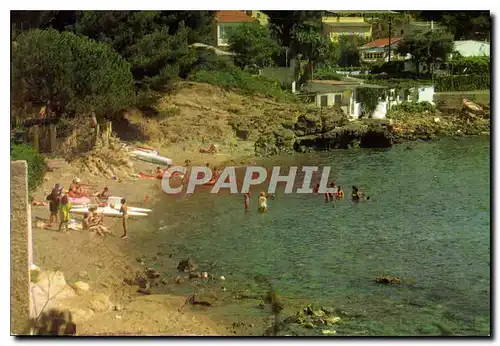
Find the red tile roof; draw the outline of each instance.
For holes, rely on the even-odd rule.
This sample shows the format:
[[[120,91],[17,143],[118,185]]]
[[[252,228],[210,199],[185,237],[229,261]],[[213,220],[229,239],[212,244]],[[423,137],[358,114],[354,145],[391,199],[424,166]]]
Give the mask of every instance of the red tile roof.
[[[361,48],[382,48],[388,45],[389,43],[389,38],[382,38],[384,39],[379,39],[368,43],[362,46]],[[395,38],[391,38],[391,44],[397,43],[398,42],[402,39],[401,38],[393,37]]]
[[[220,23],[231,23],[252,22],[258,22],[258,20],[248,15],[245,11],[240,11],[227,10],[223,11],[217,11],[216,16],[216,21]]]

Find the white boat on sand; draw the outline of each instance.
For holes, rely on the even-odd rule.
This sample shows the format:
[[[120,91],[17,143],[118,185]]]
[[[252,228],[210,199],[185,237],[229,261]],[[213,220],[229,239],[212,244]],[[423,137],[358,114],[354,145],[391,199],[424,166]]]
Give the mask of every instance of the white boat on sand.
[[[105,216],[116,217],[122,217],[123,214],[118,210],[110,207],[111,206],[107,206],[105,207],[98,207],[96,210],[97,213]],[[83,215],[89,212],[89,207],[79,207],[75,208],[71,208],[70,213]],[[147,215],[149,214],[140,212],[132,211],[129,208],[128,212],[128,216],[149,216]]]

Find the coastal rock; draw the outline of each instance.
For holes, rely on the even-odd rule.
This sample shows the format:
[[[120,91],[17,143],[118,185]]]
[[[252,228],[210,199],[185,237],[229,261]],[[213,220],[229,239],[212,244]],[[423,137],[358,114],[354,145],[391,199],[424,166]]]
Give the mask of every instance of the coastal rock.
[[[95,312],[102,312],[111,310],[113,306],[111,302],[110,301],[108,296],[104,294],[96,294],[93,298],[90,303],[91,305],[91,309]]]
[[[190,273],[189,276],[190,279],[200,278],[203,276],[199,273]]]
[[[47,295],[51,299],[57,296],[57,297],[62,299],[67,298],[71,298],[75,296],[75,291],[71,287],[67,286],[63,273],[59,271],[54,272],[52,271],[41,271],[37,276],[36,285],[42,289]]]
[[[140,287],[143,288],[147,288],[149,287],[149,283],[147,277],[144,277],[143,273],[137,272],[136,275],[134,282],[136,284]]]
[[[121,304],[117,303],[114,307],[114,311],[121,311],[123,310],[123,306]]]
[[[401,280],[399,278],[392,276],[381,276],[383,277],[378,277],[376,278],[376,282],[382,284],[401,284]]]
[[[184,279],[183,277],[177,276],[174,280],[176,284],[183,284],[185,280]]]
[[[94,313],[91,309],[87,309],[71,308],[70,311],[72,314],[73,321],[76,325],[81,324],[93,318],[94,317]]]
[[[193,305],[197,305],[212,306],[217,299],[215,295],[211,294],[196,294],[191,297],[191,302]]]
[[[78,278],[82,280],[90,280],[90,278],[89,273],[85,270],[83,270],[78,273]]]
[[[167,285],[168,283],[169,282],[165,279],[162,279],[160,282],[161,285]]]
[[[177,267],[178,270],[181,271],[186,272],[190,272],[196,270],[197,266],[195,262],[189,258],[188,259],[180,261]]]
[[[160,273],[154,269],[152,268],[147,268],[145,271],[146,274],[149,279],[155,279],[159,277],[160,275]]]
[[[139,293],[145,294],[146,295],[150,295],[151,293],[152,292],[148,289],[140,288],[136,291]]]
[[[84,294],[84,293],[89,291],[90,288],[88,284],[84,282],[80,281],[78,281],[73,284],[75,291],[79,294]]]

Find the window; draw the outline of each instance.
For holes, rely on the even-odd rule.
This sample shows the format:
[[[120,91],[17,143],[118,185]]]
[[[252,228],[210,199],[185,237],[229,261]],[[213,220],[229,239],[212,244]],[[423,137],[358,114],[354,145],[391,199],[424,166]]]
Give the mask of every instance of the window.
[[[368,52],[363,54],[363,59],[368,60],[379,60],[384,58],[384,53],[380,52]]]
[[[226,33],[225,26],[222,24],[220,24],[219,27],[219,38],[222,39],[226,39]]]
[[[328,96],[326,95],[321,95],[320,100],[321,107],[327,107],[328,105]]]
[[[336,104],[340,104],[342,100],[342,95],[340,94],[335,94],[334,97],[334,103]]]

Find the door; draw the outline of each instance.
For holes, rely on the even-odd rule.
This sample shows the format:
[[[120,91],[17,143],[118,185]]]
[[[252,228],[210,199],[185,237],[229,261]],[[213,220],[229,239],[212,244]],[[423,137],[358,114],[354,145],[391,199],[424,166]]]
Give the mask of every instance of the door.
[[[321,95],[320,104],[321,104],[321,108],[326,107],[328,107],[328,96],[326,95]]]

